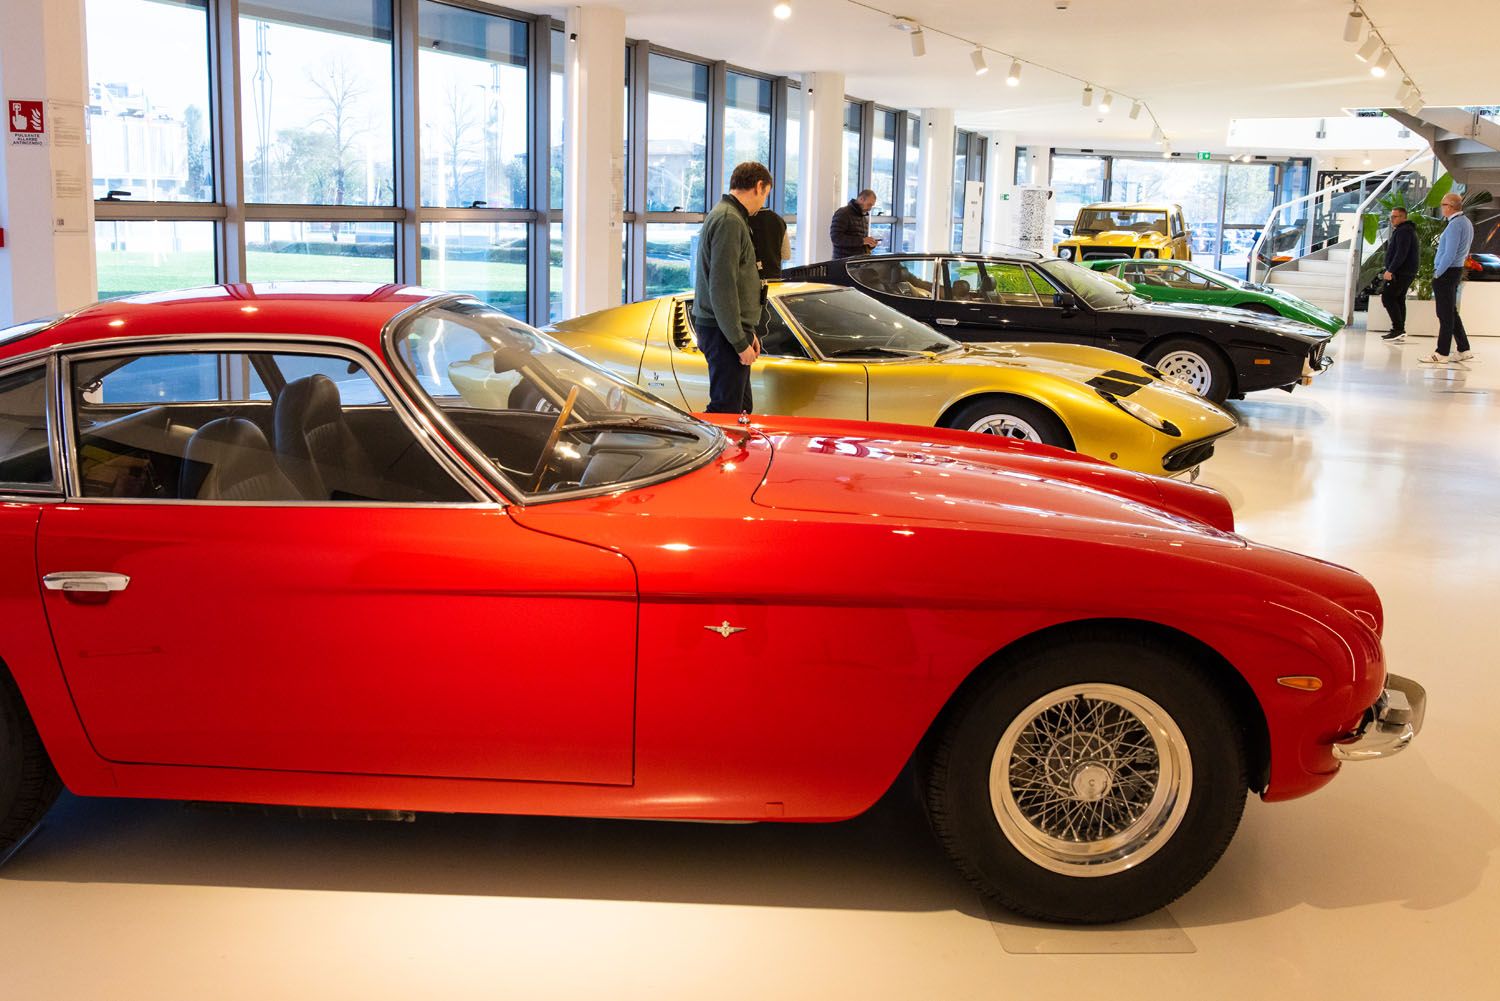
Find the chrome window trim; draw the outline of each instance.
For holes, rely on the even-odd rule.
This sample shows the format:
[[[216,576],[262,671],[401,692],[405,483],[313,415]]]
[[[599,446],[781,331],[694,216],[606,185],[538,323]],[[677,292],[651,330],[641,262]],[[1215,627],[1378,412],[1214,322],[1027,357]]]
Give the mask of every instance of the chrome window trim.
[[[728,440],[728,431],[699,420],[719,433],[719,440],[697,460],[648,477],[593,488],[572,490],[551,494],[533,494],[523,492],[449,420],[445,411],[420,386],[399,359],[395,343],[396,332],[425,311],[460,302],[471,302],[486,305],[472,295],[455,293],[425,300],[401,311],[387,321],[380,333],[380,343],[391,371],[415,405],[446,434],[452,445],[493,483],[493,487],[522,507],[621,494],[674,480],[704,467],[721,455]],[[664,406],[692,417],[691,413],[662,402]],[[632,383],[638,390],[656,396],[637,383]],[[611,372],[611,376],[629,382]]]
[[[43,352],[32,352],[27,355],[0,363],[0,379],[37,367],[43,370],[44,417],[46,424],[52,479],[45,483],[28,483],[0,481],[0,496],[18,496],[32,500],[59,497],[63,492],[61,470],[57,446],[58,422],[53,388],[55,384],[54,360]]]
[[[65,457],[65,497],[78,503],[137,504],[180,504],[267,507],[314,507],[328,509],[359,507],[398,508],[429,508],[442,506],[479,507],[505,503],[489,491],[486,483],[457,461],[440,434],[424,422],[418,412],[389,379],[378,357],[363,345],[348,340],[315,336],[277,335],[198,335],[157,335],[108,341],[57,349],[56,393],[61,406],[59,434]],[[203,501],[190,499],[138,498],[84,498],[81,493],[71,390],[71,364],[92,358],[155,353],[246,353],[331,355],[359,363],[388,399],[393,411],[431,457],[475,499],[472,503],[274,501],[258,502]]]

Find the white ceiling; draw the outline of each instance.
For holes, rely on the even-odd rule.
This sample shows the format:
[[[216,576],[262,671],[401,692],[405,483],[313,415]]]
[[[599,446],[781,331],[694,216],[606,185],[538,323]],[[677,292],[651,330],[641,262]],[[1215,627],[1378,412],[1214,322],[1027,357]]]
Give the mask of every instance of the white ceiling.
[[[1224,149],[1229,120],[1236,118],[1333,116],[1352,106],[1393,106],[1399,71],[1377,81],[1341,39],[1348,0],[1073,0],[1068,11],[1055,11],[1053,0],[872,0],[872,4],[954,34],[1094,81],[1097,96],[1113,88],[1145,99],[1178,149]],[[1079,84],[1028,65],[1018,88],[1006,87],[1003,58],[990,55],[990,73],[975,77],[966,46],[928,31],[926,57],[912,58],[907,36],[888,27],[888,18],[843,0],[791,0],[795,14],[785,23],[771,17],[772,0],[577,0],[584,5],[606,4],[626,11],[630,37],[760,71],[787,74],[815,71],[843,72],[849,95],[904,108],[947,107],[956,109],[960,126],[1017,132],[1020,139],[1065,146],[1136,146],[1148,143],[1150,122],[1127,120],[1128,102],[1118,101],[1108,117],[1081,107]],[[1500,14],[1498,0],[1367,0],[1364,6],[1432,105],[1500,104],[1500,82],[1492,71]],[[558,7],[523,2],[520,7],[561,12]]]

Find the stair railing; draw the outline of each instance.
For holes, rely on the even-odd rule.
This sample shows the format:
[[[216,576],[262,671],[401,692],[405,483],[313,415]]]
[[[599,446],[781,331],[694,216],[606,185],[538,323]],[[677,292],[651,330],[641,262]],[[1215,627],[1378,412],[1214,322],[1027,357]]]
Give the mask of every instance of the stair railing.
[[[1356,210],[1354,231],[1351,242],[1351,252],[1343,286],[1342,302],[1343,306],[1342,317],[1346,323],[1352,322],[1354,305],[1358,292],[1358,280],[1364,264],[1364,219],[1369,207],[1391,187],[1406,171],[1419,162],[1432,159],[1435,154],[1430,149],[1418,151],[1400,164],[1390,168],[1385,178],[1365,197]]]

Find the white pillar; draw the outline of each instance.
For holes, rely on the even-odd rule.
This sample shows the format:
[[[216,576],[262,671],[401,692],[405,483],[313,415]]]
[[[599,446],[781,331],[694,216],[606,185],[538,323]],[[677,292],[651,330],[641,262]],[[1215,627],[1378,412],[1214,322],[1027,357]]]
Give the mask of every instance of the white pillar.
[[[625,120],[623,106],[626,38],[624,13],[612,7],[570,7],[566,17],[567,44],[564,71],[564,141],[563,316],[576,316],[616,306],[621,302],[620,265],[623,220]]]
[[[1016,243],[1013,231],[1015,198],[1014,185],[1016,150],[1016,136],[1014,132],[986,133],[988,154],[984,173],[986,181],[982,247],[984,253],[993,254],[1003,247],[1013,247]]]
[[[952,249],[953,212],[953,182],[956,134],[953,109],[927,109],[922,112],[921,163],[919,178],[919,250],[923,252],[946,252]]]
[[[801,121],[801,175],[799,180],[797,250],[795,264],[808,264],[828,260],[832,255],[830,224],[834,211],[843,204],[843,130],[845,99],[845,78],[843,74],[819,72],[803,75],[803,113]]]
[[[0,154],[0,226],[4,231],[5,246],[0,249],[0,326],[85,306],[96,299],[91,166],[83,137],[88,99],[83,0],[50,0],[24,3],[7,1],[0,5],[0,85],[7,124],[0,132],[5,144]],[[47,145],[13,145],[8,134],[13,101],[43,101]]]

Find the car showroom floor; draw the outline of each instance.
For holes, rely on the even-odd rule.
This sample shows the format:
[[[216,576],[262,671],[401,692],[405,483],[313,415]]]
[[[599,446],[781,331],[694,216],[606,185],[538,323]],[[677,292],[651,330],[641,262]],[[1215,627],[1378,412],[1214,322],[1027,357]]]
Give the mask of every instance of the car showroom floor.
[[[0,874],[0,998],[33,999],[448,998],[1106,998],[1492,998],[1500,968],[1500,795],[1492,767],[1500,680],[1492,653],[1500,592],[1500,340],[1477,340],[1482,360],[1467,371],[1422,371],[1414,362],[1432,340],[1392,349],[1356,331],[1336,341],[1339,363],[1310,391],[1264,393],[1237,407],[1246,425],[1208,466],[1203,480],[1230,495],[1246,535],[1353,566],[1373,578],[1386,602],[1390,667],[1424,682],[1430,697],[1425,733],[1402,757],[1348,766],[1332,787],[1304,800],[1268,806],[1253,798],[1227,855],[1203,883],[1166,912],[1124,927],[1083,930],[1037,928],[987,909],[944,860],[912,799],[895,793],[859,820],[832,826],[725,826],[573,820],[422,816],[415,825],[347,823],[213,813],[174,804],[64,798],[39,834]]]

